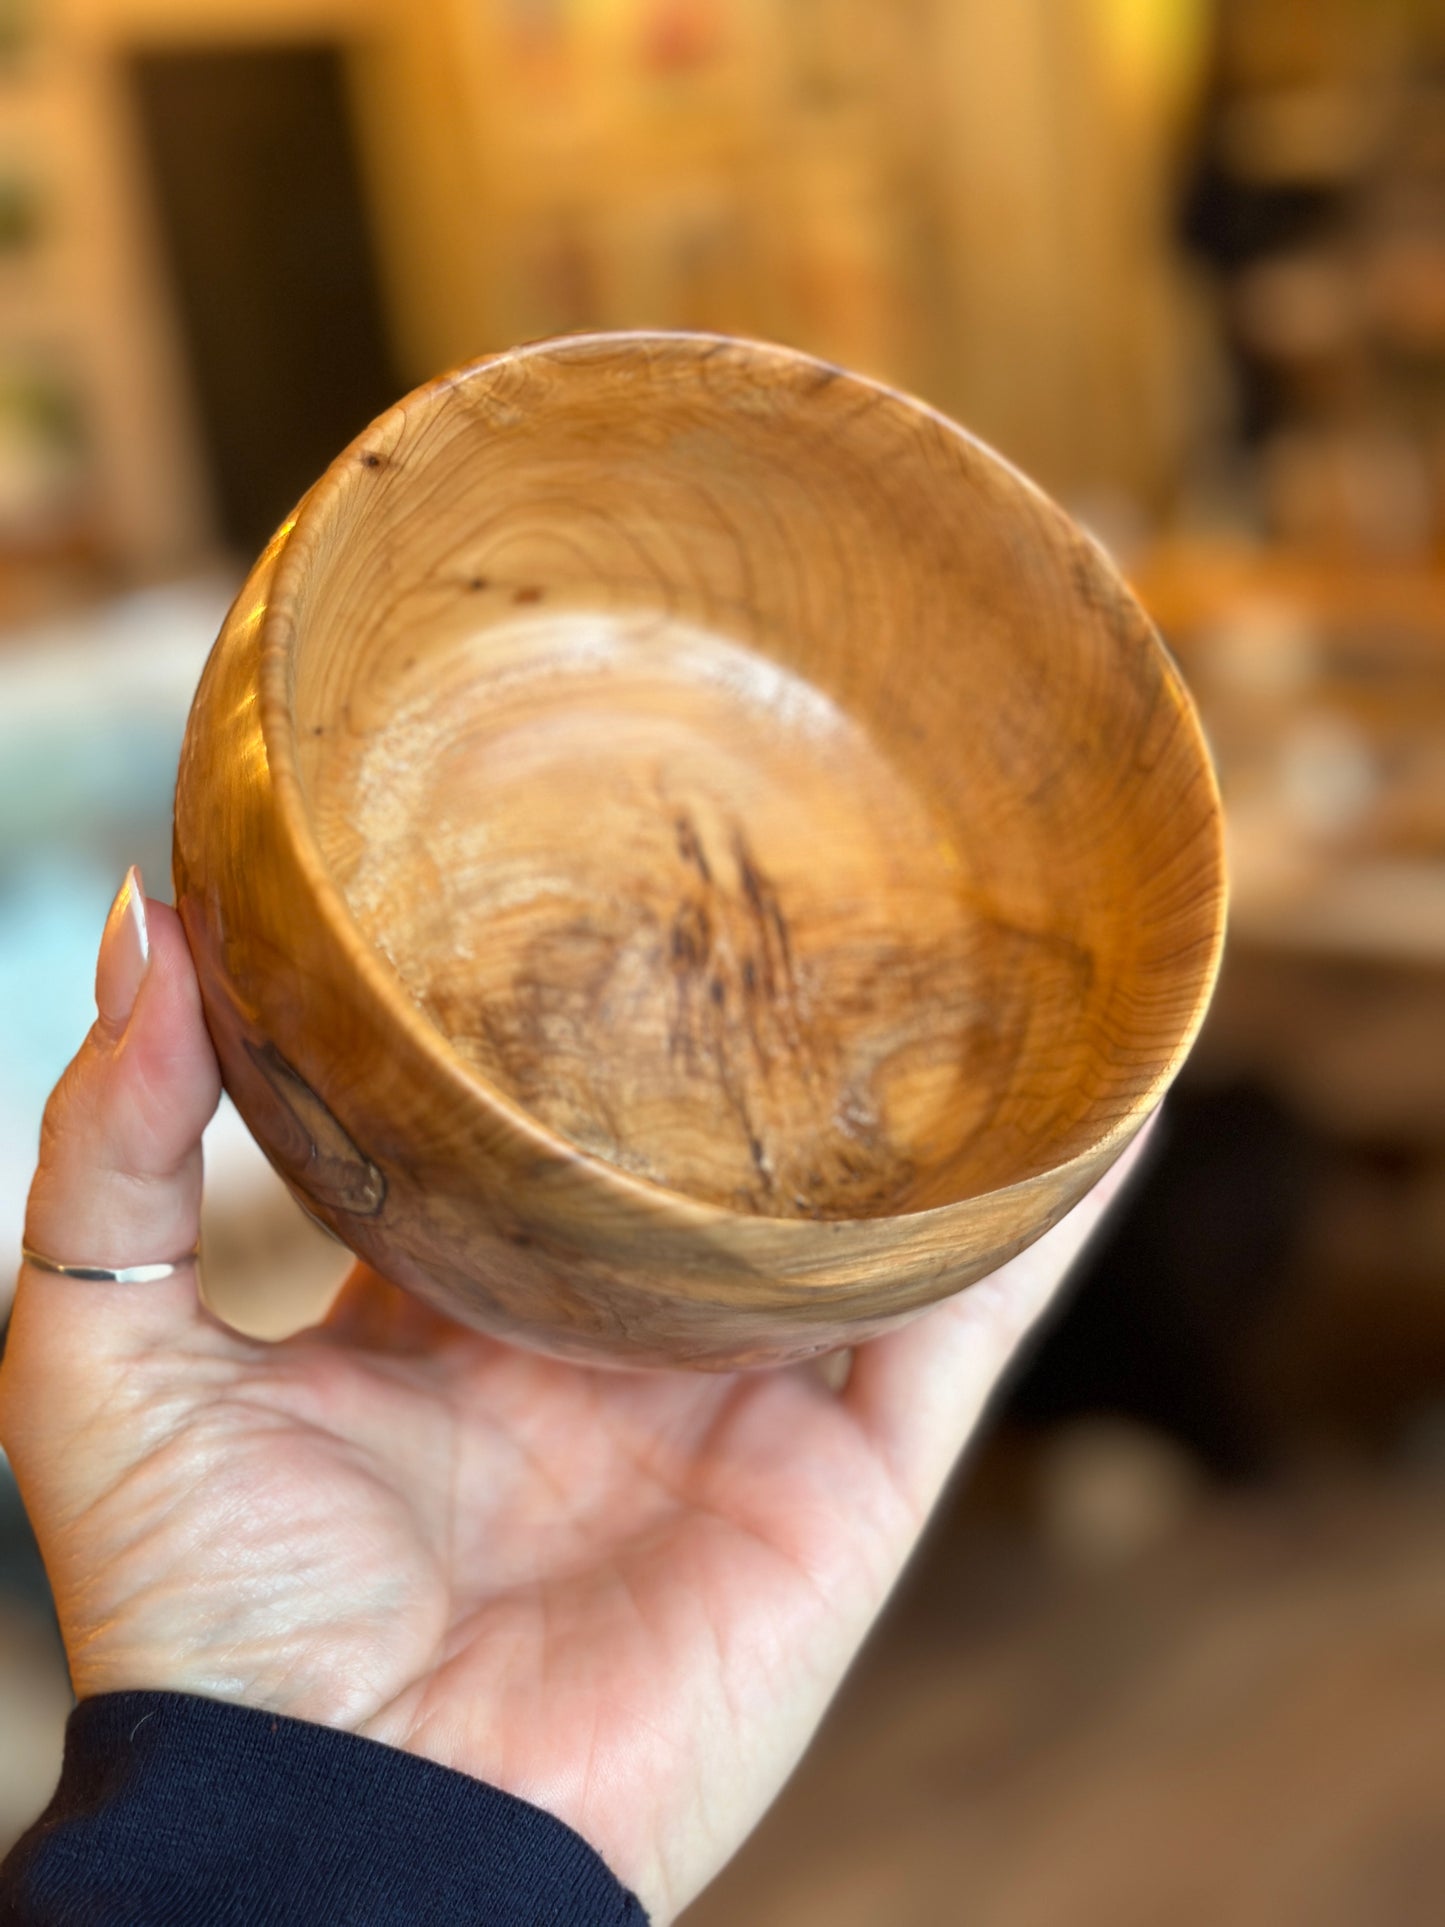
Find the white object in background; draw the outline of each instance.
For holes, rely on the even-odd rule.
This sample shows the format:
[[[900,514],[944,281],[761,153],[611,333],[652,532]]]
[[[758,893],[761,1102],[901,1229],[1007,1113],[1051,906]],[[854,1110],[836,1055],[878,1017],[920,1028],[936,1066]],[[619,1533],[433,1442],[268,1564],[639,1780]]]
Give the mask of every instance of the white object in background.
[[[8,637],[0,654],[0,1311],[9,1297],[45,1099],[94,1018],[93,983],[96,951],[106,910],[128,861],[150,858],[150,893],[168,894],[165,866],[176,761],[194,688],[235,586],[231,580],[211,577],[138,592]]]

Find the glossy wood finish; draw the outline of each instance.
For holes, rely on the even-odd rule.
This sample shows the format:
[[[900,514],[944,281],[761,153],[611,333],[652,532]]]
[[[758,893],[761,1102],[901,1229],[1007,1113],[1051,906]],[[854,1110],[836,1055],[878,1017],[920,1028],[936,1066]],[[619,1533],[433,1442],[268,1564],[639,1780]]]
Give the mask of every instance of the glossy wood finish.
[[[260,559],[219,640],[191,715],[177,797],[176,888],[229,1088],[254,1131],[307,1206],[380,1270],[463,1318],[557,1352],[624,1363],[728,1366],[800,1357],[863,1337],[990,1271],[1061,1215],[1126,1145],[1182,1062],[1208,1001],[1222,937],[1223,883],[1218,799],[1190,702],[1149,624],[1095,547],[1008,466],[919,403],[784,350],[702,337],[621,335],[540,344],[445,377],[397,405],[337,460]]]

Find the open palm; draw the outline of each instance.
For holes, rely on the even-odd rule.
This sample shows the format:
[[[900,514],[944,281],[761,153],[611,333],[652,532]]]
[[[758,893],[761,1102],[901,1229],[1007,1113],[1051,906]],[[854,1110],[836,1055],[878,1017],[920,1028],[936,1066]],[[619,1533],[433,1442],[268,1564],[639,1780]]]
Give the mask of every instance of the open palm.
[[[188,1273],[152,1286],[86,1285],[26,1268],[0,1380],[0,1424],[45,1553],[79,1695],[147,1686],[210,1695],[344,1728],[469,1772],[555,1813],[588,1839],[661,1921],[673,1916],[734,1851],[796,1760],[917,1538],[938,1490],[1005,1362],[1103,1208],[1102,1190],[1019,1260],[905,1330],[860,1350],[841,1392],[813,1367],[730,1377],[602,1372],[536,1357],[461,1329],[359,1268],[324,1325],[274,1347],[240,1337],[204,1313]],[[200,1201],[199,1135],[218,1088],[184,943],[169,913],[150,905],[150,964],[119,1020],[102,953],[99,1021],[53,1101],[31,1206],[31,1241],[117,1265],[187,1247]]]

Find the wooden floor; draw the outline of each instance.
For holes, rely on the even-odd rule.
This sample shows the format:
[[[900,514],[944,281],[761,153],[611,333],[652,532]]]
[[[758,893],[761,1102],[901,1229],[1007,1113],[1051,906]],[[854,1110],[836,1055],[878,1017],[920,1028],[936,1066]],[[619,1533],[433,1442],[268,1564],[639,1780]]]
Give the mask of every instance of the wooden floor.
[[[1445,1478],[1401,1488],[1351,1485],[1202,1503],[1166,1542],[1097,1570],[1068,1570],[981,1531],[947,1524],[918,1567],[794,1781],[742,1854],[683,1919],[689,1927],[1176,1927],[1438,1927],[1445,1918]]]

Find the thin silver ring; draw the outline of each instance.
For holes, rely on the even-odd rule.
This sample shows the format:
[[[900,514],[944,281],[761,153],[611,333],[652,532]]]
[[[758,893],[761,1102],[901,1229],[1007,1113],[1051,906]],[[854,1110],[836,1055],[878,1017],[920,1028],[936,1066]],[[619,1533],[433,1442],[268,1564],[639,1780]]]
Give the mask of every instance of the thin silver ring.
[[[25,1263],[51,1273],[87,1282],[127,1284],[145,1284],[160,1282],[199,1260],[199,1245],[175,1260],[120,1268],[84,1263],[64,1263],[38,1251],[27,1243],[22,1243],[22,1256]]]

